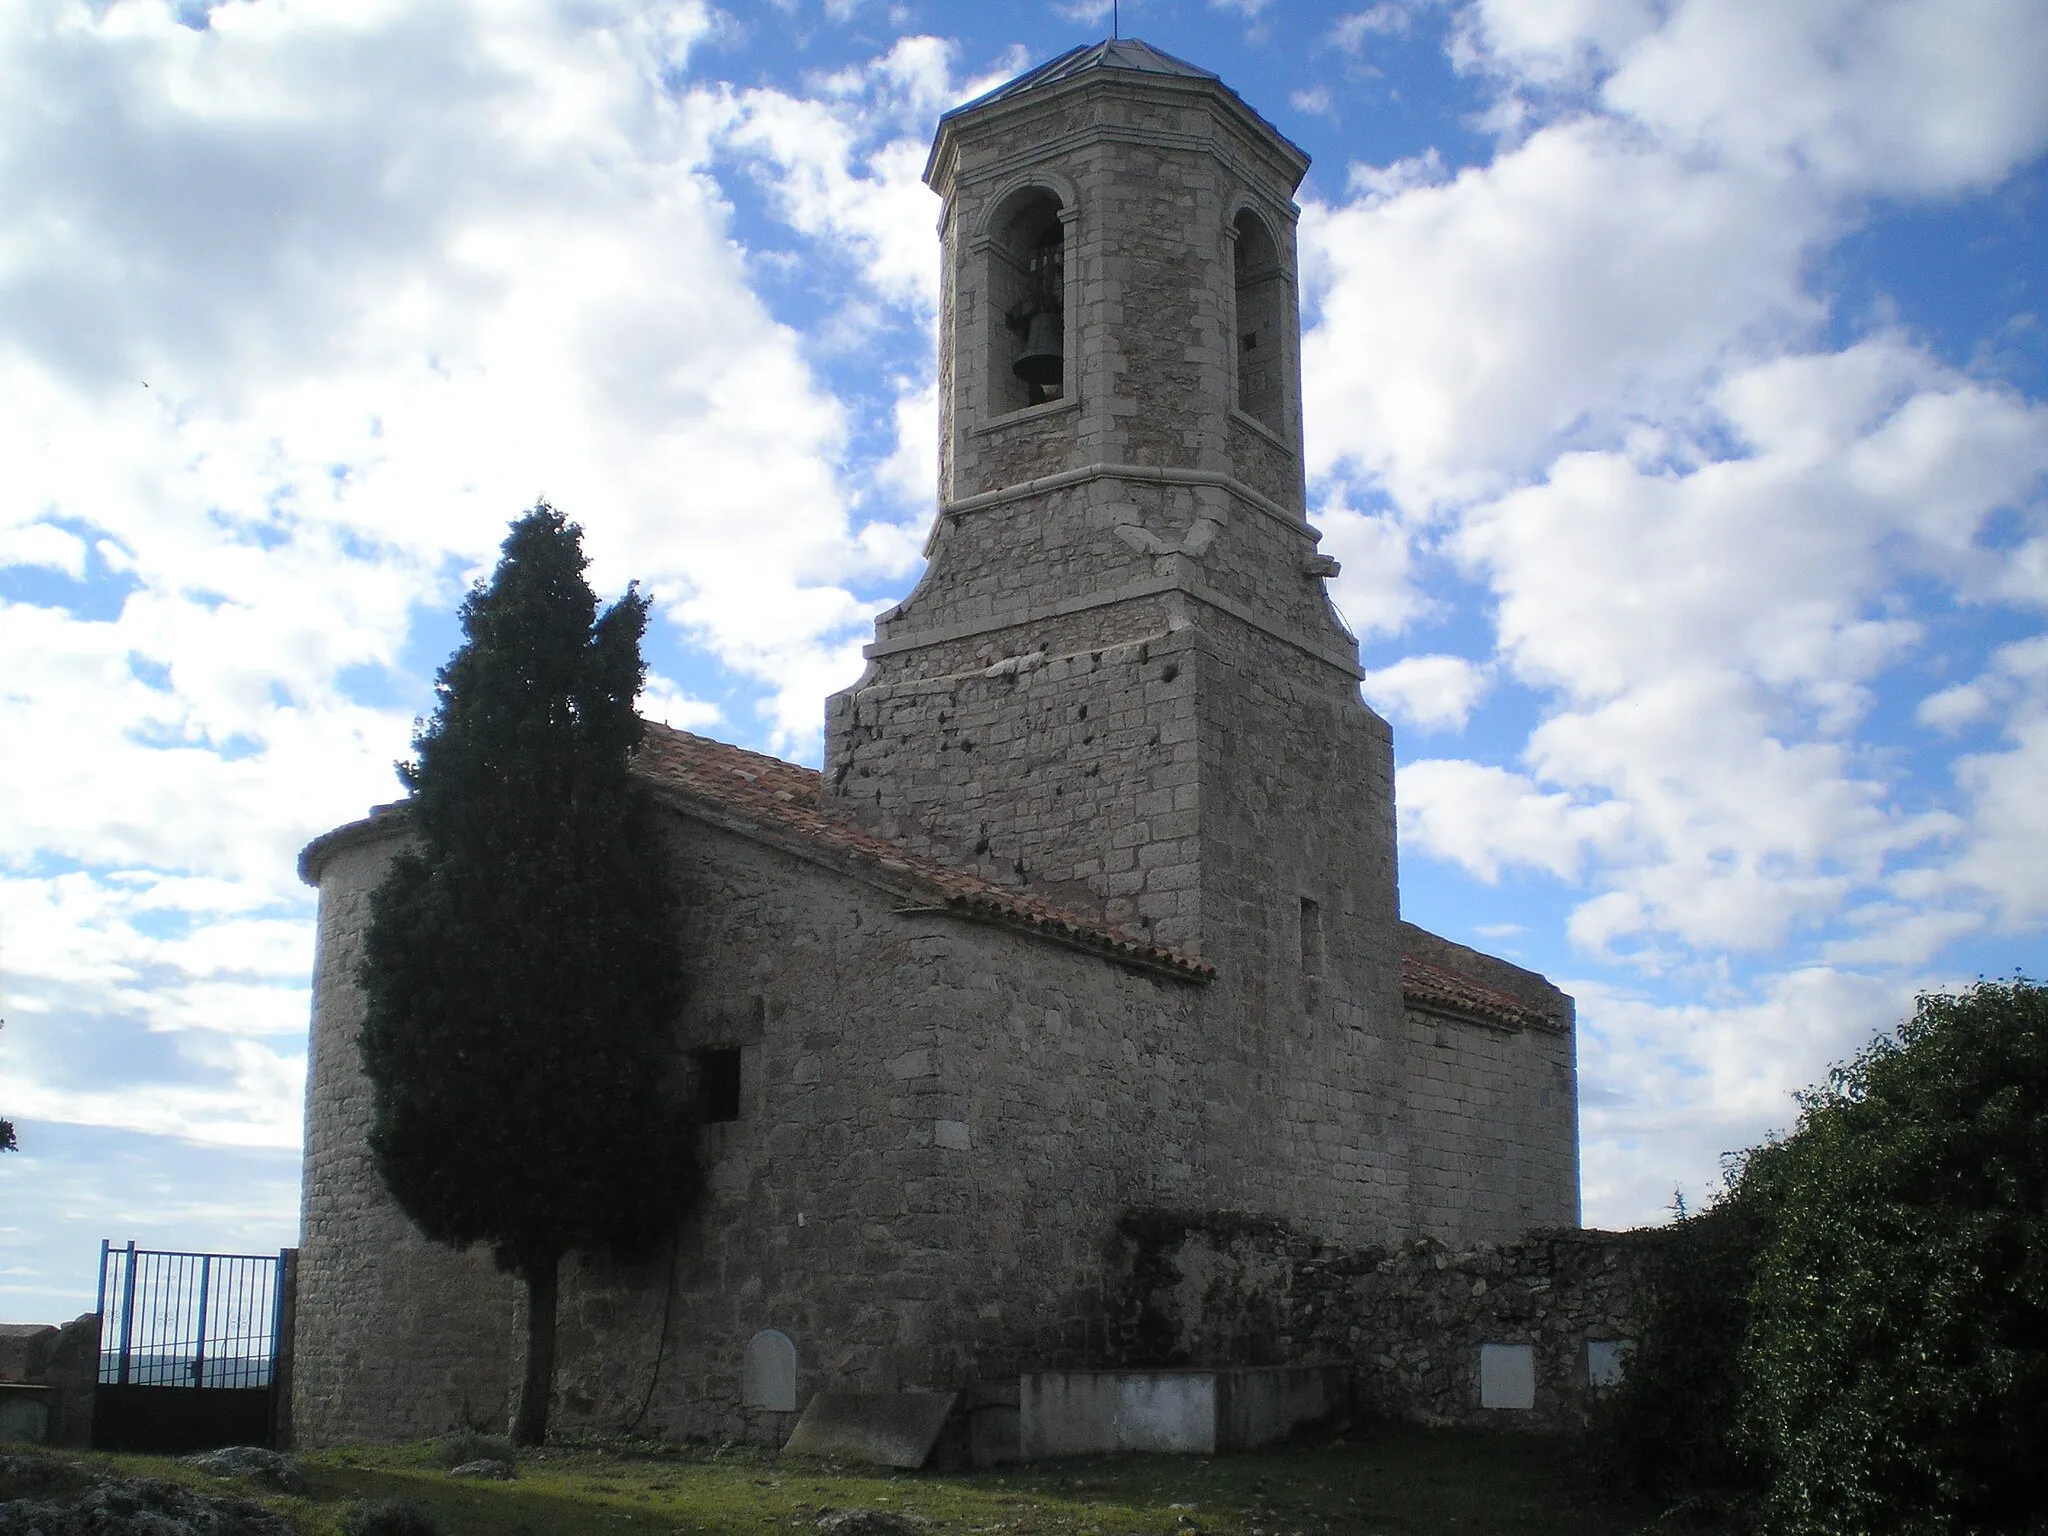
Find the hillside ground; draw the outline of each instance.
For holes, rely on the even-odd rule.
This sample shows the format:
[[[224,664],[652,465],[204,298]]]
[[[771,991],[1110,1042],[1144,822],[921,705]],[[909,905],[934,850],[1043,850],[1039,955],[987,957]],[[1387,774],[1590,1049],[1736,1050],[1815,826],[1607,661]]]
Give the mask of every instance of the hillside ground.
[[[337,1531],[352,1502],[407,1498],[430,1510],[446,1536],[624,1536],[634,1531],[695,1536],[764,1536],[816,1529],[830,1512],[867,1508],[904,1515],[936,1536],[1189,1536],[1198,1531],[1223,1536],[1400,1536],[1467,1531],[1493,1536],[1613,1536],[1649,1525],[1648,1511],[1627,1509],[1608,1498],[1568,1442],[1513,1434],[1369,1424],[1260,1452],[1211,1457],[1125,1456],[1068,1460],[986,1472],[897,1473],[786,1458],[748,1448],[672,1447],[648,1443],[574,1444],[526,1454],[512,1482],[451,1478],[427,1445],[319,1450],[300,1457],[313,1496],[295,1499],[203,1475],[171,1459],[97,1456],[123,1476],[166,1476],[210,1492],[244,1492],[293,1515],[308,1535]]]

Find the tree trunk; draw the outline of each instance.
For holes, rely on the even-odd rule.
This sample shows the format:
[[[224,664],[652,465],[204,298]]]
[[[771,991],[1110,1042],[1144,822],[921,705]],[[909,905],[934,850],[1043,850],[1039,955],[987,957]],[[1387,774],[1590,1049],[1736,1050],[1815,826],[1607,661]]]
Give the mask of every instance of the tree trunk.
[[[524,1369],[512,1430],[514,1444],[535,1447],[545,1442],[554,1370],[559,1260],[552,1258],[521,1267],[528,1298],[527,1333]]]

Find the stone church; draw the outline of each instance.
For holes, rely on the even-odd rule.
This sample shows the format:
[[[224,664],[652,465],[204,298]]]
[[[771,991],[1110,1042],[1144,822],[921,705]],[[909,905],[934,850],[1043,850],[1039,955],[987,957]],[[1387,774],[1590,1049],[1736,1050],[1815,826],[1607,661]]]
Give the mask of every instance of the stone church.
[[[556,1424],[772,1440],[817,1390],[959,1389],[1027,1371],[1108,1363],[1121,1220],[1142,1210],[1243,1213],[1350,1246],[1423,1235],[1465,1245],[1578,1222],[1573,1003],[1539,976],[1405,924],[1399,916],[1390,728],[1360,700],[1357,648],[1324,591],[1336,571],[1304,509],[1294,195],[1308,159],[1213,74],[1124,39],[1074,50],[943,117],[924,176],[942,203],[941,482],[922,581],[878,621],[863,677],[826,703],[823,772],[653,725],[638,764],[666,808],[693,998],[676,1032],[696,1068],[709,1196],[645,1266],[564,1265]],[[370,1104],[356,1049],[366,897],[407,832],[402,804],[320,837],[303,852],[300,873],[320,890],[293,1397],[300,1439],[399,1438],[505,1421],[522,1343],[518,1288],[486,1256],[427,1244],[382,1193],[365,1146]]]

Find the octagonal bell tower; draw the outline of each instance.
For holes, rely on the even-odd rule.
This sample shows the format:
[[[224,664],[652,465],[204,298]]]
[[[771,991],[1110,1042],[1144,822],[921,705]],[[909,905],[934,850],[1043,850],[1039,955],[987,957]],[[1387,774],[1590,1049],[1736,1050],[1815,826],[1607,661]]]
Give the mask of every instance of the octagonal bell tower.
[[[1120,463],[1232,475],[1300,516],[1302,495],[1292,194],[1308,160],[1210,74],[1129,39],[1075,51],[944,117],[925,176],[944,201],[946,336],[941,397],[941,502],[948,505],[1058,470]],[[1053,334],[1038,316],[1056,311],[1065,375],[1046,388],[1018,376],[1019,358]]]
[[[1288,1170],[1285,1157],[1260,1160],[1293,1194],[1229,1188],[1223,1169],[1265,1125],[1288,1120],[1381,1124],[1386,1107],[1361,1067],[1380,1058],[1399,1006],[1390,733],[1358,697],[1356,647],[1323,591],[1335,569],[1304,514],[1294,195],[1308,159],[1212,74],[1130,39],[1079,48],[944,116],[925,173],[943,203],[939,506],[918,588],[878,622],[865,676],[827,704],[825,802],[837,815],[1216,965],[1203,1014],[1217,1070],[1214,1198],[1317,1217],[1331,1233],[1357,1229],[1364,1182],[1391,1178],[1372,1146],[1344,1152],[1355,1166]]]

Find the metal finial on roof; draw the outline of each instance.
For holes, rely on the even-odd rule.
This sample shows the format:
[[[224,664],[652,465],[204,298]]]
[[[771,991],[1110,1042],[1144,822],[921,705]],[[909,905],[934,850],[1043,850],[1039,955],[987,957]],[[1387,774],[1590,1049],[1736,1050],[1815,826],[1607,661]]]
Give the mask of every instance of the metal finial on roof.
[[[1112,0],[1112,40],[1120,40],[1120,0]]]

